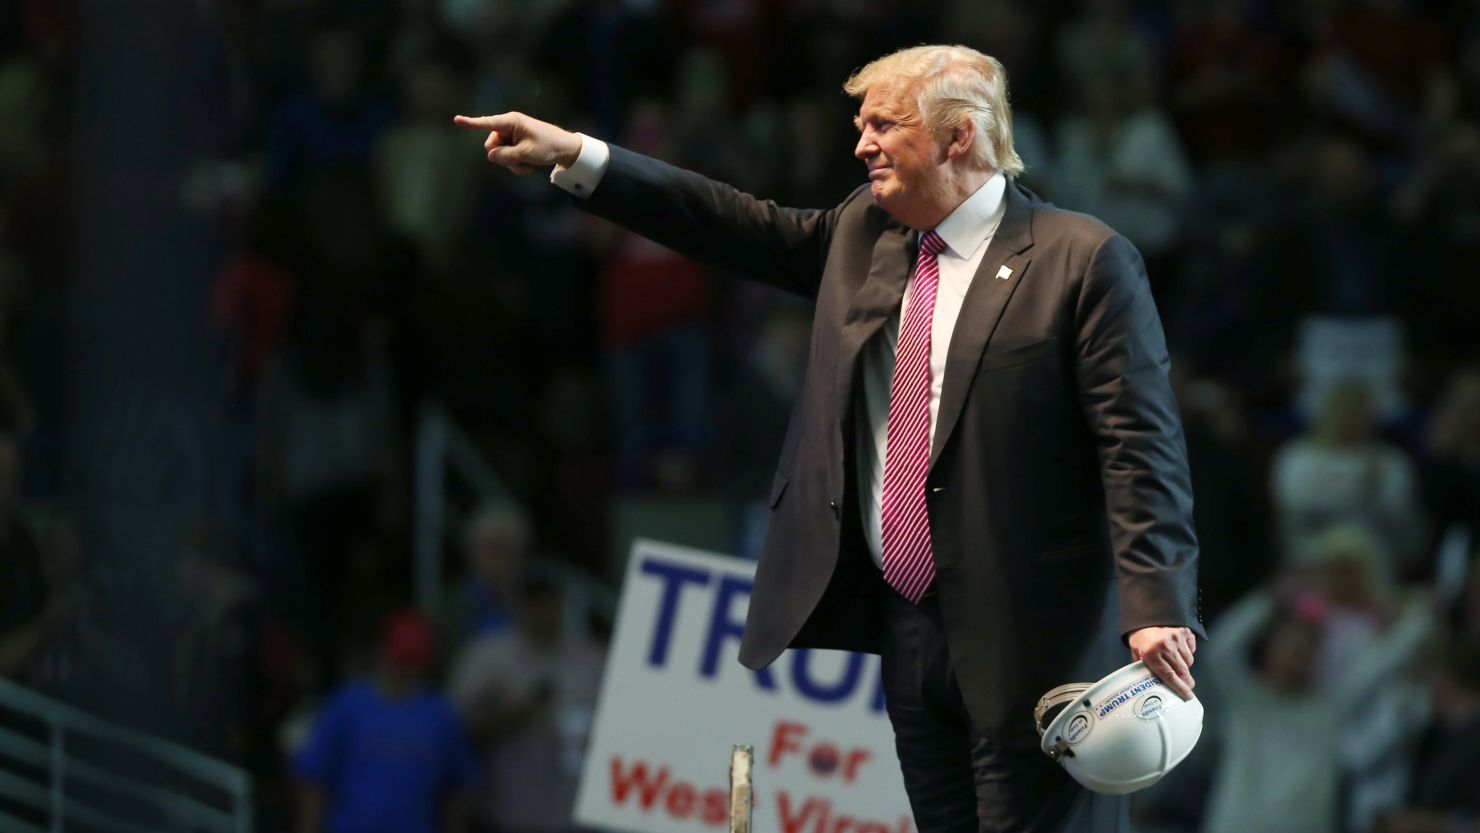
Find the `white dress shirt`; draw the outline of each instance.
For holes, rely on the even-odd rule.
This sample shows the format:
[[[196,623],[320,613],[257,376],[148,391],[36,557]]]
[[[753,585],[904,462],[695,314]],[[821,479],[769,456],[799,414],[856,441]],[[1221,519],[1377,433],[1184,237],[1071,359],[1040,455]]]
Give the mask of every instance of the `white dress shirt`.
[[[998,172],[955,209],[934,229],[947,246],[938,256],[939,276],[932,324],[930,356],[929,436],[933,445],[950,341],[965,297],[1004,212],[1005,177]],[[899,310],[892,314],[878,333],[865,344],[861,355],[863,382],[855,410],[857,488],[866,541],[875,563],[882,564],[881,510],[887,442],[887,420],[900,324],[916,284],[912,274]]]
[[[950,340],[965,297],[1005,211],[1005,177],[997,172],[954,210],[935,229],[947,247],[938,255],[939,277],[932,326],[930,361],[930,437],[933,444]],[[912,274],[900,307],[865,346],[861,355],[863,382],[856,409],[856,465],[865,539],[876,564],[882,564],[881,506],[887,443],[887,418],[900,324],[915,285]],[[578,159],[569,168],[555,166],[550,182],[579,197],[586,197],[597,187],[609,163],[610,149],[605,143],[580,134],[583,141]]]
[[[609,147],[605,142],[577,133],[581,140],[581,147],[577,160],[568,168],[556,164],[550,176],[550,181],[562,189],[578,197],[585,198],[592,192],[603,177],[609,163],[610,153]]]

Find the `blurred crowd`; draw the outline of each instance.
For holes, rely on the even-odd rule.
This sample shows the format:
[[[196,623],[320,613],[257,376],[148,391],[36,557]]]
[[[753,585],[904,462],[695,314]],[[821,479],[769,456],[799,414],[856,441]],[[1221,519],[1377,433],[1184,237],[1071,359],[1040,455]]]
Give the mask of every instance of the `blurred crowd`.
[[[131,564],[106,556],[93,513],[70,489],[67,365],[73,218],[78,8],[67,2],[20,0],[0,10],[0,677],[64,695],[90,685],[143,693],[171,717],[165,733],[248,767],[258,779],[262,830],[358,831],[393,818],[395,830],[564,831],[602,668],[604,627],[567,603],[572,569],[614,583],[621,557],[613,532],[628,504],[718,507],[726,550],[752,556],[766,517],[763,501],[810,339],[809,309],[762,288],[717,276],[669,251],[584,215],[542,176],[510,177],[484,161],[480,135],[457,130],[451,116],[519,110],[675,162],[790,206],[832,206],[862,181],[842,79],[874,56],[918,42],[961,42],[998,57],[1008,69],[1024,184],[1047,200],[1102,217],[1143,252],[1172,350],[1194,481],[1204,615],[1212,633],[1196,667],[1211,723],[1195,758],[1135,804],[1145,831],[1418,833],[1480,830],[1480,399],[1480,281],[1463,276],[1480,257],[1480,3],[1431,0],[879,0],[206,0],[192,13],[222,101],[221,153],[186,161],[177,199],[221,240],[199,316],[213,331],[222,365],[209,416],[230,448],[202,451],[231,486],[154,546],[167,569],[147,587]],[[409,611],[413,434],[424,402],[445,406],[508,490],[468,515],[443,606]],[[143,616],[165,650],[154,664],[115,625]]]

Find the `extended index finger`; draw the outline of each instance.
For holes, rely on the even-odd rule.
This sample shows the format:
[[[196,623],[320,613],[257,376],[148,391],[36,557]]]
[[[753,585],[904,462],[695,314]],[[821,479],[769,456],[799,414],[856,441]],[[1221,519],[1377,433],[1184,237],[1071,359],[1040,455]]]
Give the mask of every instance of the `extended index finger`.
[[[455,114],[454,119],[455,124],[466,128],[478,130],[505,130],[512,126],[513,119],[506,114],[472,117]]]

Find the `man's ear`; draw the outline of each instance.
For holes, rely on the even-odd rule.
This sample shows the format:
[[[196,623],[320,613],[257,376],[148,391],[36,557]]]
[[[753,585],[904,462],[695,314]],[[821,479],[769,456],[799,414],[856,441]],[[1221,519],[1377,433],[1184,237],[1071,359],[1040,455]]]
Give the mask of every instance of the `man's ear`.
[[[954,160],[968,154],[973,146],[976,137],[975,123],[969,119],[963,119],[960,123],[950,128],[947,133],[948,143],[946,147],[946,156],[948,160]]]

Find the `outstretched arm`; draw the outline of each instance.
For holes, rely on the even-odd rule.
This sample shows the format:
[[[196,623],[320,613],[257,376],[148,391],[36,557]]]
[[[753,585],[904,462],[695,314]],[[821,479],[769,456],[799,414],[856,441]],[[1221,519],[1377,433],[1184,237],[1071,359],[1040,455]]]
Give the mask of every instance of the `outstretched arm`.
[[[716,269],[759,280],[807,298],[815,298],[840,207],[828,211],[783,208],[702,176],[612,145],[605,168],[579,190],[583,208]],[[471,129],[490,131],[484,143],[490,160],[519,174],[550,166],[571,167],[582,155],[582,148],[597,141],[515,112],[476,118],[457,116],[456,123]],[[860,187],[849,200],[863,193]]]
[[[1405,670],[1423,645],[1434,633],[1437,626],[1431,601],[1426,595],[1416,594],[1404,602],[1398,618],[1351,659],[1350,664],[1335,681],[1331,695],[1333,707],[1349,711],[1357,709],[1380,687]]]

